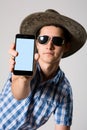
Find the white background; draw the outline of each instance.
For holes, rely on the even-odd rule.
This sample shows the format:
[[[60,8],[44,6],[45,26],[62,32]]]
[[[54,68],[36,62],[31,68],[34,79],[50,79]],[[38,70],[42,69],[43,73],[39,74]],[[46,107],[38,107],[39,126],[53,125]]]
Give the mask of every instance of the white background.
[[[23,18],[29,14],[38,11],[43,11],[49,8],[51,8],[55,9],[64,15],[66,15],[78,21],[87,29],[87,1],[85,0],[40,0],[4,0],[0,1],[0,92],[7,79],[9,71],[9,56],[8,52],[10,44],[14,42],[14,40],[15,34],[19,32],[19,26]],[[68,58],[62,60],[61,63],[61,68],[63,69],[71,83],[73,91],[74,101],[74,109],[72,130],[87,130],[87,100],[86,102],[87,96],[87,41],[86,44],[76,53]],[[38,129],[41,130],[53,130],[54,128],[54,120],[53,115],[46,124],[40,128]]]

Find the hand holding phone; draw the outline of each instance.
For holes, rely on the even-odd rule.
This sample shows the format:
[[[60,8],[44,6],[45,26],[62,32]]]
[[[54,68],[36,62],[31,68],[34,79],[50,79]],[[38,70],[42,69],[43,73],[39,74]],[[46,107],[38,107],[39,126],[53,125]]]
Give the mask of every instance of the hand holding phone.
[[[33,75],[34,61],[34,57],[35,43],[35,36],[33,35],[29,35],[17,34],[15,40],[15,48],[18,53],[18,55],[19,56],[15,57],[15,61],[16,63],[14,67],[13,73],[16,75],[20,75],[31,76]]]

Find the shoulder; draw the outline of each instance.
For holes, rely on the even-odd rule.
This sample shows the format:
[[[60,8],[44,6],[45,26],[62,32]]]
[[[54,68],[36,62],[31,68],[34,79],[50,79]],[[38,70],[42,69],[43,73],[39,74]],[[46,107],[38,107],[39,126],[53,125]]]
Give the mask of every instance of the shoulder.
[[[60,102],[66,100],[66,101],[70,100],[70,102],[71,102],[73,98],[72,87],[69,81],[65,75],[65,73],[60,69],[58,73],[60,73],[58,75],[60,76],[57,77],[58,81],[56,81],[56,94],[58,98],[56,99]]]
[[[56,75],[53,80],[58,89],[60,90],[64,89],[62,90],[68,90],[68,91],[72,89],[71,85],[68,79],[63,71],[59,68],[59,69]]]

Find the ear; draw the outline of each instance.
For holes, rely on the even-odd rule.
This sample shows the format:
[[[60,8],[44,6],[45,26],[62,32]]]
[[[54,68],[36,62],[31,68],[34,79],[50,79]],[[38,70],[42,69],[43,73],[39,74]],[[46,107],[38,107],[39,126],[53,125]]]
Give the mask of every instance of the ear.
[[[69,51],[70,47],[70,43],[69,42],[65,44],[64,49],[64,53]]]

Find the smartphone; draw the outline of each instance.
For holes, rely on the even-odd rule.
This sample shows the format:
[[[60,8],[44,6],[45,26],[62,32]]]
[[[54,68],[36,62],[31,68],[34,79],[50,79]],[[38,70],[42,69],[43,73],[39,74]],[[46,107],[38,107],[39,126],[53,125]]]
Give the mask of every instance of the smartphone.
[[[35,43],[35,36],[33,35],[17,34],[16,33],[15,41],[15,45],[16,43],[15,48],[18,53],[18,55],[15,59],[15,63],[16,61],[13,72],[15,75],[21,75],[32,76],[33,74],[34,61],[34,57]]]

